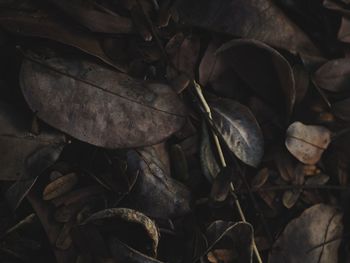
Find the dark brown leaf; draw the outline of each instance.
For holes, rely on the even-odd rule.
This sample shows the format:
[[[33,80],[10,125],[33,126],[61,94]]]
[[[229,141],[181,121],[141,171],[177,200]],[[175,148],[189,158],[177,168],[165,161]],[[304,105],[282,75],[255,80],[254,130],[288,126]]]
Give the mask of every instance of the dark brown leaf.
[[[80,140],[99,146],[110,148],[134,147],[152,144],[162,141],[180,128],[184,124],[186,111],[184,106],[169,86],[159,83],[150,83],[139,81],[91,62],[83,60],[79,61],[70,59],[54,58],[44,60],[26,59],[22,66],[20,79],[22,91],[31,109],[36,112],[38,117],[50,124]]]
[[[286,262],[286,263],[299,262],[319,263],[320,262],[338,262],[338,248],[341,242],[340,235],[341,237],[343,229],[342,218],[342,214],[334,207],[323,204],[317,204],[305,210],[300,217],[290,221],[280,237],[275,243],[269,257],[269,263]],[[339,239],[332,240],[337,237]],[[326,242],[331,240],[333,242]]]
[[[336,92],[345,91],[349,90],[350,82],[350,60],[346,58],[341,58],[343,59],[338,59],[329,61],[319,68],[315,73],[314,80],[319,87],[329,91]]]
[[[127,67],[121,63],[114,61],[107,57],[102,48],[99,41],[90,34],[74,28],[70,25],[63,22],[62,21],[51,16],[44,10],[29,10],[23,13],[23,10],[10,7],[6,11],[6,4],[4,8],[0,6],[0,26],[5,29],[16,34],[26,36],[44,38],[59,42],[76,48],[100,59],[106,63],[114,67],[123,72],[127,72]]]
[[[46,186],[43,192],[43,199],[46,200],[50,200],[58,197],[65,194],[66,193],[73,189],[73,187],[77,184],[78,180],[78,178],[76,174],[75,173],[72,173],[62,176],[51,182]]]
[[[203,1],[201,0],[193,1],[177,0],[177,11],[181,20],[186,23],[204,28],[210,30],[221,32],[244,38],[249,38],[259,40],[279,48],[283,48],[289,50],[294,53],[319,54],[318,50],[306,35],[276,6],[272,0],[226,0],[222,1],[208,0]]]

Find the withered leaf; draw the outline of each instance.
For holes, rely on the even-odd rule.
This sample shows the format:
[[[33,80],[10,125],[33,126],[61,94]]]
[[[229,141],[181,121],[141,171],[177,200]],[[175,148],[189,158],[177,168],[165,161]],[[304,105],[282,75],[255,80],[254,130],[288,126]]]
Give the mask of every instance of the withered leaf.
[[[109,148],[135,147],[157,143],[163,140],[179,129],[184,124],[186,111],[184,106],[169,86],[161,83],[150,83],[136,80],[95,63],[84,60],[65,59],[59,58],[40,59],[36,57],[24,61],[21,69],[20,82],[23,93],[31,109],[36,112],[39,118],[78,139],[94,145]]]
[[[297,218],[289,222],[282,234],[275,243],[273,248],[269,256],[269,263],[277,263],[284,262],[288,263],[297,262],[322,263],[338,262],[338,249],[341,242],[340,235],[341,237],[343,231],[342,214],[335,207],[324,204],[317,204],[307,209]]]
[[[44,130],[38,135],[30,134],[30,116],[25,112],[17,109],[5,103],[0,103],[0,156],[1,154],[0,163],[1,172],[0,175],[0,180],[16,180],[24,176],[29,156],[43,147],[63,143],[65,139],[63,134],[49,129]],[[35,174],[36,177],[39,174]]]
[[[303,163],[308,164],[314,164],[318,162],[321,156],[324,151],[328,146],[331,140],[331,132],[326,128],[322,126],[310,125],[305,125],[300,122],[295,122],[289,126],[287,130],[285,144],[290,153],[296,158]]]
[[[319,68],[315,73],[314,80],[319,87],[329,91],[336,92],[349,90],[350,82],[350,59],[346,58],[342,58],[340,59],[330,60]]]
[[[147,235],[150,243],[149,246],[151,246],[150,256],[157,256],[157,249],[159,241],[159,236],[158,229],[154,222],[149,218],[145,215],[135,210],[126,208],[109,208],[111,209],[106,209],[95,213],[85,220],[84,224],[88,224],[91,223],[96,225],[100,225],[102,226],[108,224],[113,224],[113,219],[116,222],[121,222],[117,220],[120,220],[128,223],[132,223],[141,226]],[[118,233],[115,234],[118,235]]]
[[[258,166],[262,158],[264,150],[264,143],[262,134],[259,126],[254,116],[247,107],[234,100],[220,98],[210,103],[212,111],[213,121],[215,126],[230,150],[242,161],[247,164],[255,167]]]
[[[72,239],[70,235],[70,232],[74,224],[73,225],[73,221],[71,221],[66,223],[62,226],[62,227],[57,237],[56,242],[55,244],[58,249],[64,250],[68,249],[71,245],[72,243]]]
[[[78,181],[78,176],[74,173],[69,173],[69,174],[62,176],[51,182],[46,186],[43,192],[43,199],[46,200],[50,200],[58,197],[70,191],[76,185]]]
[[[244,38],[256,39],[276,47],[286,49],[294,53],[301,53],[317,55],[320,53],[304,32],[298,28],[275,4],[272,0],[225,0],[221,1],[209,0],[199,0],[195,1],[177,0],[176,10],[180,18],[180,21],[210,30],[221,32]]]
[[[71,46],[98,58],[104,62],[114,67],[123,72],[127,71],[127,66],[110,59],[104,52],[99,41],[92,35],[77,28],[73,27],[69,24],[65,23],[51,15],[44,10],[40,10],[36,8],[22,9],[16,6],[7,6],[5,2],[3,6],[0,3],[0,26],[6,30],[23,36],[44,38],[59,42],[63,44]]]

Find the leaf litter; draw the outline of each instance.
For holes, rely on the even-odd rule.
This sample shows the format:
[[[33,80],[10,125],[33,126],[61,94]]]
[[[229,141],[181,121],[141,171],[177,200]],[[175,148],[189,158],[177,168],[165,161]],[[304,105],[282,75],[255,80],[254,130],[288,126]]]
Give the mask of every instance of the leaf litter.
[[[350,252],[348,228],[349,176],[350,64],[349,60],[350,2],[346,0],[304,1],[268,0],[195,0],[55,1],[8,0],[0,2],[0,181],[1,187],[0,210],[0,259],[5,262],[81,262],[190,263],[315,262],[320,263],[349,262]]]

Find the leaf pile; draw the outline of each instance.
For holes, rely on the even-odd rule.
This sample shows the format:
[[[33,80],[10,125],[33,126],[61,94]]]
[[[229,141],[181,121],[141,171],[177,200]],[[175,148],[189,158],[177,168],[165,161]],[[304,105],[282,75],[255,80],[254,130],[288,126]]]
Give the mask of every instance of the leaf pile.
[[[101,262],[162,263],[221,263],[304,262],[341,263],[350,261],[350,245],[348,235],[350,184],[350,0],[303,1],[299,0],[94,0],[51,0],[47,1],[7,0],[0,3],[0,261],[12,263],[31,262],[86,263]]]

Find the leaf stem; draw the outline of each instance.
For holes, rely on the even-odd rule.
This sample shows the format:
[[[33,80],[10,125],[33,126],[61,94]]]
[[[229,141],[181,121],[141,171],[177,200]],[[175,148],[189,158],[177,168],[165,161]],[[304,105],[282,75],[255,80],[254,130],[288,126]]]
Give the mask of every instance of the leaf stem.
[[[193,83],[197,94],[206,113],[208,114],[209,120],[213,121],[210,108],[203,94],[201,86],[194,80],[193,79]],[[216,147],[220,160],[222,167],[226,167],[227,166],[223,153],[218,137],[215,132],[211,129]],[[243,211],[239,201],[238,198],[235,198],[235,204],[239,213],[240,218],[243,222],[247,222]],[[256,258],[259,263],[263,263],[263,262],[260,255],[254,240],[253,238],[253,251]],[[231,191],[234,195],[235,189],[233,184],[231,181],[230,185],[230,189]]]

